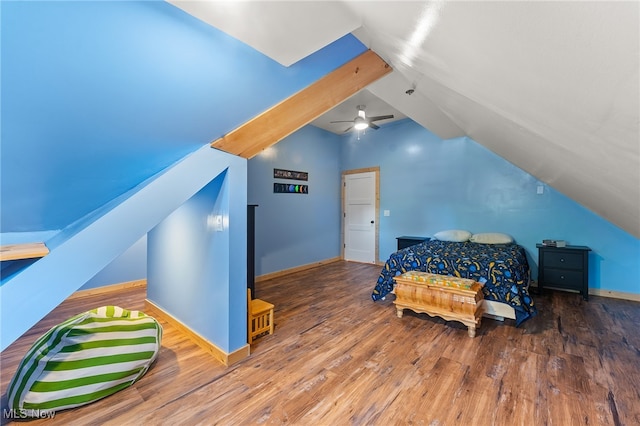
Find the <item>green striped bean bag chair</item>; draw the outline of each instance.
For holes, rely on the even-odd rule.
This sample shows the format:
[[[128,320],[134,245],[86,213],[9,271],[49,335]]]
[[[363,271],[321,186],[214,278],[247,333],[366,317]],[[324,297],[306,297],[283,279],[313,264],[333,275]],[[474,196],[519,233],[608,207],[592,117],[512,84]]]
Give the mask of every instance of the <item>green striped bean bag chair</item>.
[[[157,356],[161,345],[162,329],[157,320],[138,311],[129,311],[116,306],[104,306],[75,316],[51,329],[34,343],[23,359],[9,385],[7,395],[9,407],[28,417],[39,417],[44,412],[52,412],[84,405],[110,395],[131,385],[143,376]]]

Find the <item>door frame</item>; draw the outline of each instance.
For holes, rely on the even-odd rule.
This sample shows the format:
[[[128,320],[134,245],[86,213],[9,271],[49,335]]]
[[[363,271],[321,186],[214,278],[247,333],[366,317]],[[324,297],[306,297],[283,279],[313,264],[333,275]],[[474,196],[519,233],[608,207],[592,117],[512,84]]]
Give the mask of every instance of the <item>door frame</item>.
[[[347,175],[371,172],[374,172],[375,176],[375,244],[374,263],[379,265],[379,225],[380,181],[380,169],[379,165],[374,167],[348,170],[342,171],[341,184],[341,210],[342,214],[341,221],[341,259],[345,261],[345,228],[346,206],[346,199],[345,195],[346,179]]]

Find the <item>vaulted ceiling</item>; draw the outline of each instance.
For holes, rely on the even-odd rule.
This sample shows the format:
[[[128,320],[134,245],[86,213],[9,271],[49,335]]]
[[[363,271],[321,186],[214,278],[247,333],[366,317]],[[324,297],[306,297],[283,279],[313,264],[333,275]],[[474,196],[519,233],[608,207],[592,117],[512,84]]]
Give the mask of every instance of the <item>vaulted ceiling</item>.
[[[350,32],[393,67],[394,71],[313,123],[340,134],[345,127],[334,128],[327,122],[335,120],[352,120],[356,114],[356,106],[366,100],[369,115],[396,113],[398,117],[405,115],[444,139],[468,136],[636,237],[640,237],[640,86],[640,2],[594,2],[558,1],[554,2],[373,1],[347,0],[282,2],[276,1],[208,2],[170,1],[185,11],[241,40],[282,64],[287,66]]]

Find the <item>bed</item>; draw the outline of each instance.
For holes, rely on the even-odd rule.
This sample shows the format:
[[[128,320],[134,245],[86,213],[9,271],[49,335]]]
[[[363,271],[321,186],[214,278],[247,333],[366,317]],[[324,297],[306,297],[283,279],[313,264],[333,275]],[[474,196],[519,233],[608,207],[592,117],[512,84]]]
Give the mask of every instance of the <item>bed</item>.
[[[528,291],[530,272],[524,248],[514,243],[504,244],[485,244],[468,241],[462,242],[430,240],[398,251],[392,254],[383,267],[372,294],[373,301],[383,300],[394,289],[394,277],[410,270],[414,270],[473,279],[484,284],[485,312],[488,316],[500,319],[505,317],[515,319],[517,326],[538,313]]]

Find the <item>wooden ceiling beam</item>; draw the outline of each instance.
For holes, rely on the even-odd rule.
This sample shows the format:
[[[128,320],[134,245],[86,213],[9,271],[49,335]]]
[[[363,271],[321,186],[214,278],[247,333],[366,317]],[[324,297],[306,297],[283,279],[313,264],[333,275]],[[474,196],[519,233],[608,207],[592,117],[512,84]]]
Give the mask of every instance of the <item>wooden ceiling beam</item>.
[[[251,158],[309,123],[345,100],[366,86],[391,72],[392,68],[373,51],[369,50],[354,59],[259,115],[222,137],[212,142],[211,147],[246,158]]]
[[[49,252],[49,250],[43,242],[36,242],[32,243],[26,243],[6,245],[0,246],[0,261],[27,259],[45,257]]]

